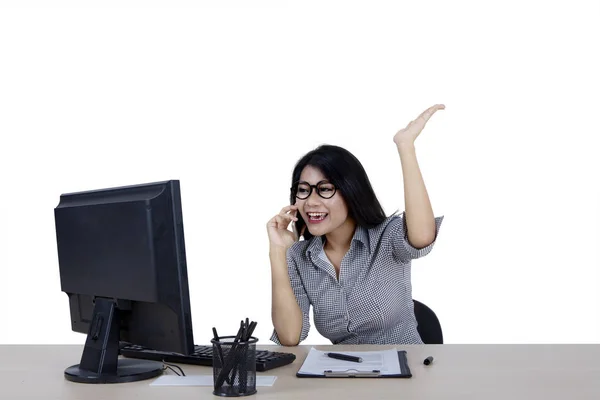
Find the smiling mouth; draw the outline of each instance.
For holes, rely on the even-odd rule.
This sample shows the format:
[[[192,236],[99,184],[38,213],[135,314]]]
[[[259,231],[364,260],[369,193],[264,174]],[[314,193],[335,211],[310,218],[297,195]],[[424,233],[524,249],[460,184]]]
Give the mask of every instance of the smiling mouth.
[[[317,223],[323,221],[328,215],[328,213],[307,213],[309,220],[310,223]]]

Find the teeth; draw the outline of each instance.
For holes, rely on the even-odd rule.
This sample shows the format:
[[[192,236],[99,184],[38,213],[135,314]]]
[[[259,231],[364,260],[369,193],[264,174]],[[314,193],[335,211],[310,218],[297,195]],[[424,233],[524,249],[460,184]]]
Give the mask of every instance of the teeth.
[[[324,216],[328,213],[308,213],[308,215],[312,217],[317,217]]]

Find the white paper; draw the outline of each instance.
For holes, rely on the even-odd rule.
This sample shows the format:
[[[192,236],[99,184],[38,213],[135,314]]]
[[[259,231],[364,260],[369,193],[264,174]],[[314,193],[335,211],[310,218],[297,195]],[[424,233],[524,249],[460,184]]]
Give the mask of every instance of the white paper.
[[[152,382],[149,386],[213,386],[214,384],[212,375],[191,375],[187,376],[167,375],[162,375]],[[256,375],[256,386],[273,386],[277,376],[270,376]]]
[[[321,351],[317,350],[313,347],[310,351],[299,371],[300,374],[323,375],[325,371],[329,370],[335,372],[371,372],[375,370],[380,371],[380,375],[393,375],[401,373],[400,365],[398,357],[398,351],[394,349],[378,351],[334,351],[332,352],[361,357],[363,361],[359,363],[331,358],[326,355],[329,351]]]

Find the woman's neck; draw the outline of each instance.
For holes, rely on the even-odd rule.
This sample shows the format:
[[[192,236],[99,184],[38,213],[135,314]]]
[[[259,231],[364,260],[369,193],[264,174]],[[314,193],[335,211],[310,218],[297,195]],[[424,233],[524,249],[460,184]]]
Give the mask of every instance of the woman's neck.
[[[356,224],[351,218],[347,218],[345,222],[339,227],[331,233],[325,235],[326,237],[325,249],[330,250],[336,253],[345,253],[349,250],[352,238],[353,238],[356,227]]]

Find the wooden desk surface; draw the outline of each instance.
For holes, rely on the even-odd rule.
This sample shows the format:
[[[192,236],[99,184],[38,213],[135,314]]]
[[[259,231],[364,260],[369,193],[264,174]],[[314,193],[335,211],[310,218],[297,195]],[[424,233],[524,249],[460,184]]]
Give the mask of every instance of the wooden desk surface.
[[[399,349],[406,350],[413,377],[404,379],[344,378],[296,378],[295,374],[312,346],[285,347],[262,345],[257,348],[295,353],[298,357],[293,364],[257,374],[278,376],[273,387],[257,387],[258,393],[247,398],[266,399],[326,399],[330,400],[373,399],[443,399],[514,400],[518,399],[537,400],[575,400],[600,399],[600,345],[541,345],[433,345],[395,346]],[[0,345],[0,399],[45,399],[126,400],[137,399],[217,399],[212,393],[212,387],[150,387],[151,380],[122,384],[93,385],[73,383],[65,380],[63,374],[65,368],[79,362],[83,346],[69,345]],[[180,364],[187,375],[212,375],[212,368]],[[394,348],[390,346],[361,345],[357,346],[335,346],[335,350],[378,350]],[[429,366],[422,365],[422,361],[431,354],[435,362]],[[316,349],[325,350],[334,347],[318,345]]]

